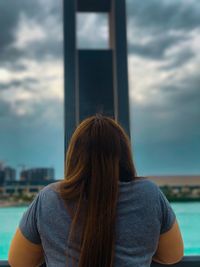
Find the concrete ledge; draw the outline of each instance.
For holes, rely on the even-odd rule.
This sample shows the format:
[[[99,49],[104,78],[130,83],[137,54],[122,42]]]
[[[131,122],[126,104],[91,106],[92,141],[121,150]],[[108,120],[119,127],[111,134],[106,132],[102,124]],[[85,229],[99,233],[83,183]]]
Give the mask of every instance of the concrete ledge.
[[[167,267],[171,266],[182,267],[200,267],[200,255],[198,256],[184,256],[182,261],[176,264],[170,265],[166,265],[160,264],[153,262],[152,261],[151,267],[165,267],[163,266]],[[9,265],[7,261],[0,261],[0,267],[9,267]],[[46,265],[44,264],[40,267],[45,267]]]

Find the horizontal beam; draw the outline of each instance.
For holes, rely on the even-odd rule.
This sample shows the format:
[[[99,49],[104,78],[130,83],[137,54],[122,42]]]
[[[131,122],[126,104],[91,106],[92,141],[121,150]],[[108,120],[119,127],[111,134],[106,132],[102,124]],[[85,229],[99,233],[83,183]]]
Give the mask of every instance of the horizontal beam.
[[[111,0],[77,0],[77,11],[80,12],[110,12],[111,8]]]

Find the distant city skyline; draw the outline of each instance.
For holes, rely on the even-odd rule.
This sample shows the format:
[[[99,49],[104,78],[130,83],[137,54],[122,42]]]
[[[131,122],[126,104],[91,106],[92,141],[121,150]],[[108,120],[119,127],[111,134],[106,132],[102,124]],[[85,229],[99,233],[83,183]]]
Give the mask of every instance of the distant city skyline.
[[[168,177],[170,181],[171,177],[173,177],[177,179],[173,181],[175,182],[182,177],[184,178],[184,180],[191,177],[193,179],[199,180],[199,185],[200,183],[200,173],[198,174],[186,174],[182,173],[176,174],[164,174],[154,173],[156,174],[143,175],[148,177],[153,180],[154,178],[156,179],[160,179],[164,178],[164,180],[168,179]],[[0,160],[0,171],[9,168],[11,168],[17,172],[16,179],[16,180],[20,180],[20,178],[21,176],[24,171],[28,171],[34,169],[53,169],[55,173],[55,169],[52,167],[46,166],[42,166],[28,167],[26,164],[22,165],[21,169],[18,170],[16,169],[12,166],[4,165],[3,161]],[[58,179],[63,179],[61,178],[60,178]]]
[[[199,46],[200,40],[200,2],[196,0],[187,1],[157,0],[148,1],[132,0],[127,0],[128,49],[131,128],[133,155],[137,171],[139,176],[156,175],[183,174],[187,175],[200,174],[200,108],[199,72],[200,62]],[[18,1],[0,1],[0,30],[1,34],[0,43],[0,160],[4,160],[6,164],[15,168],[19,172],[19,165],[24,164],[30,168],[38,166],[47,166],[55,168],[55,179],[62,179],[64,175],[64,132],[63,59],[62,8],[62,1],[45,0],[31,1],[24,0]],[[78,43],[80,47],[97,47],[102,49],[108,45],[108,19],[105,14],[99,16],[84,14],[79,14],[78,21]]]
[[[49,176],[48,180],[49,179],[55,179],[55,170],[53,167],[41,166],[34,167],[30,168],[24,167],[27,165],[23,165],[21,169],[21,170],[16,171],[18,170],[13,167],[14,166],[9,166],[4,164],[3,161],[0,160],[0,172],[4,172],[4,179],[11,180],[17,180],[15,181],[22,180],[26,180],[26,177],[34,176],[36,179],[40,179],[42,175],[43,176]],[[38,173],[38,178],[36,177],[37,175]],[[6,177],[5,175],[6,173]]]

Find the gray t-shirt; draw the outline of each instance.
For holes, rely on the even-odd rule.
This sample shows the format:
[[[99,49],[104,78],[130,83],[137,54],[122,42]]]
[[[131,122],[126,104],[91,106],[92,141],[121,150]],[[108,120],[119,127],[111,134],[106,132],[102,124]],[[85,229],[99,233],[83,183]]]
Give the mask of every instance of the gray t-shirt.
[[[128,182],[119,182],[119,197],[117,205],[116,234],[114,267],[149,267],[152,261],[152,257],[156,251],[160,234],[169,230],[172,226],[175,220],[175,214],[165,196],[156,184],[147,178],[140,178],[136,180]],[[66,267],[66,259],[67,239],[71,222],[71,218],[62,199],[54,189],[54,187],[58,182],[49,185],[42,189],[30,205],[20,221],[19,227],[25,237],[32,242],[36,244],[42,244],[44,251],[45,260],[48,267]]]

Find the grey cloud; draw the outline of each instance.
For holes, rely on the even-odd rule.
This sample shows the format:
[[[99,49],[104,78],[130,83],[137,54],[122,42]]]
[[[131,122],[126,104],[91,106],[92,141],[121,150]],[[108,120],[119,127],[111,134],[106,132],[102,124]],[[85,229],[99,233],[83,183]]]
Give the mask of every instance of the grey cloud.
[[[182,67],[185,63],[187,63],[192,59],[194,58],[195,54],[189,47],[188,49],[184,49],[179,52],[175,55],[167,58],[170,61],[163,65],[165,66],[160,67],[160,69],[165,70],[165,71],[174,69]]]
[[[156,0],[147,1],[133,0],[127,0],[128,26],[128,31],[130,32],[129,53],[138,55],[147,59],[162,60],[166,60],[166,65],[162,68],[166,70],[171,68],[175,68],[184,64],[190,60],[195,54],[189,49],[187,50],[180,47],[180,53],[174,56],[174,60],[170,63],[171,57],[165,54],[168,49],[190,39],[190,31],[196,29],[200,29],[200,1],[194,1],[189,3],[186,1]],[[153,39],[144,45],[142,42],[134,42],[134,38],[139,39],[139,37],[134,35],[138,33],[141,38],[152,37]]]
[[[29,47],[26,51],[26,58],[30,59],[28,58],[39,60],[37,61],[43,60],[47,60],[50,58],[58,59],[62,59],[63,57],[63,42],[64,41],[50,38],[48,38],[44,40],[39,42],[32,42],[29,46]]]
[[[182,30],[187,31],[192,29],[199,28],[200,24],[200,1],[194,1],[189,3],[189,5],[187,1],[180,1],[162,0],[164,1],[156,0],[147,1],[133,0],[127,0],[127,7],[128,17],[132,24],[137,26],[144,27],[149,30],[163,32],[167,31],[170,29]]]
[[[199,91],[200,85],[200,77],[198,73],[194,73],[194,74],[184,78],[175,84],[170,84],[167,86],[163,85],[161,89],[163,94],[171,105],[175,107],[175,106],[180,107],[183,111],[184,109],[188,112],[198,112],[198,116],[199,114],[200,108],[199,110],[200,104],[200,89]]]
[[[199,125],[200,117],[200,92],[199,88],[200,84],[200,78],[197,72],[192,75],[185,77],[180,80],[168,80],[165,82],[169,85],[162,84],[156,88],[158,96],[162,96],[162,101],[159,101],[160,97],[150,98],[149,101],[145,102],[143,105],[134,101],[131,106],[131,114],[133,114],[133,119],[134,133],[135,137],[139,143],[141,142],[146,144],[149,142],[157,143],[158,142],[162,143],[167,142],[179,142],[183,144],[187,138],[187,143],[190,143],[192,139],[200,138],[200,129]]]
[[[21,60],[17,61],[12,61],[12,58],[10,62],[8,61],[7,61],[2,64],[2,68],[3,67],[8,70],[12,72],[21,72],[27,70],[27,66],[23,63],[19,61]]]
[[[20,15],[23,13],[29,18],[33,19],[44,27],[48,31],[50,31],[48,23],[48,17],[49,19],[52,15],[54,19],[62,27],[61,21],[62,19],[62,10],[61,5],[62,1],[58,2],[54,2],[49,0],[42,3],[42,0],[31,1],[23,0],[14,1],[10,0],[2,0],[0,3],[0,63],[1,67],[12,69],[14,63],[17,70],[17,65],[20,65],[19,61],[22,59],[26,59],[34,57],[37,60],[45,59],[50,53],[52,57],[61,57],[62,51],[61,43],[57,42],[56,36],[49,34],[47,40],[40,42],[42,43],[38,42],[27,48],[23,50],[18,49],[13,46],[15,43],[15,36],[14,34],[19,21]],[[44,6],[49,7],[45,9]],[[31,28],[30,33],[31,35]]]
[[[153,39],[144,45],[142,44],[138,44],[134,43],[134,42],[129,44],[129,52],[132,54],[136,54],[146,58],[151,58],[161,60],[165,56],[165,52],[171,47],[175,45],[177,45],[181,42],[186,40],[190,37],[184,36],[171,36],[166,33],[167,34],[163,34],[156,36],[154,36],[154,39]]]
[[[24,58],[25,52],[15,48],[11,48],[8,43],[8,46],[4,48],[2,48],[2,50],[0,46],[0,65],[2,67],[6,67],[6,66],[10,67],[14,64],[17,64],[17,61],[23,58]]]
[[[15,29],[19,19],[20,14],[23,12],[29,16],[29,17],[36,16],[37,16],[38,12],[38,2],[36,1],[19,0],[15,1],[11,0],[4,0],[0,1],[0,28],[1,26],[0,35],[0,48],[4,50],[6,47],[14,42],[14,35]]]
[[[179,110],[184,113],[192,114],[196,113],[199,117],[200,108],[199,110],[200,104],[200,89],[199,91],[200,83],[200,77],[198,73],[193,73],[195,74],[186,76],[179,80],[173,78],[171,81],[169,76],[166,80],[166,84],[163,82],[158,88],[154,88],[159,96],[162,96],[162,102],[157,101],[156,97],[152,104],[152,96],[151,101],[147,102],[143,105],[135,103],[137,110],[145,110],[146,112],[151,111],[159,116],[159,112],[167,113],[171,113],[175,116],[174,110]],[[151,89],[149,87],[149,92]]]
[[[27,104],[27,100],[17,100],[13,103],[4,100],[0,98],[0,120],[6,118],[6,120],[1,122],[0,127],[2,127],[3,123],[7,124],[8,122],[8,125],[12,119],[15,123],[17,125],[15,126],[20,128],[19,126],[19,125],[24,126],[20,129],[24,129],[23,130],[28,126],[29,127],[36,128],[40,128],[41,124],[47,123],[49,124],[53,124],[55,127],[63,121],[63,108],[64,110],[63,102],[58,99],[49,99],[45,101],[34,101],[34,98],[30,101]],[[22,107],[27,108],[28,105],[28,111],[23,114],[18,115],[16,112],[17,107]],[[48,116],[49,113],[49,118]]]
[[[7,90],[14,87],[14,88],[18,88],[25,87],[25,88],[30,90],[32,88],[31,85],[34,85],[38,84],[38,80],[37,80],[34,78],[24,78],[26,79],[17,80],[15,79],[7,83],[0,83],[0,90]]]

